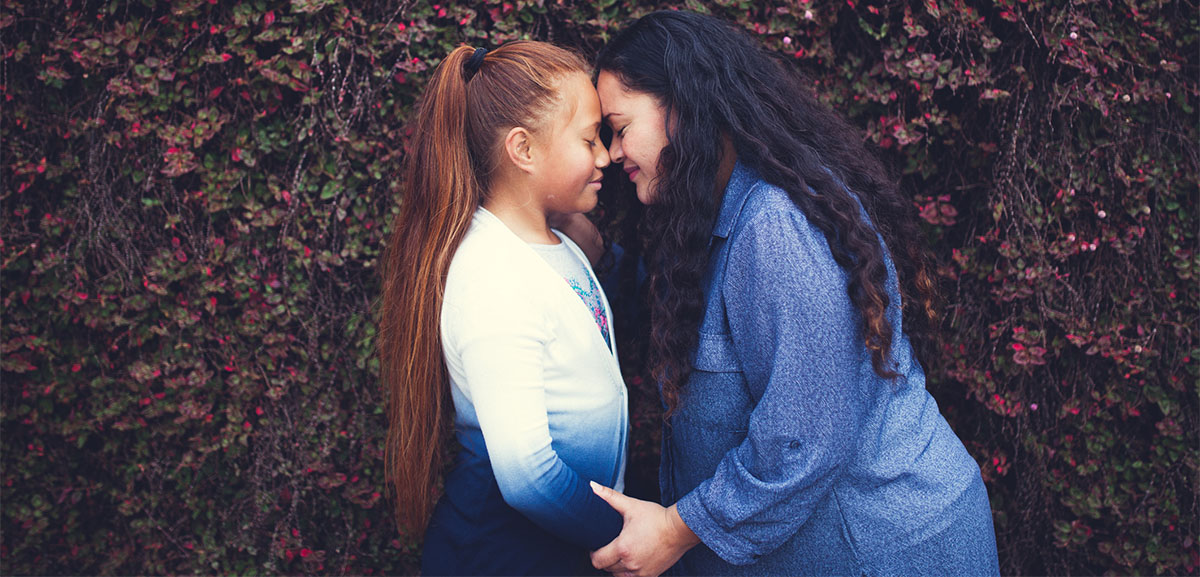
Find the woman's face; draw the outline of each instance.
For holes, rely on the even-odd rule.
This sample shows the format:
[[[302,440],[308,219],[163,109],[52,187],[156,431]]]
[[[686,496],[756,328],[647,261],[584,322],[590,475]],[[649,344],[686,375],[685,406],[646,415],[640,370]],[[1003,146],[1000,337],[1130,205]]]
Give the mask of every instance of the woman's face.
[[[644,204],[653,204],[655,189],[657,185],[660,153],[667,144],[665,111],[654,96],[629,90],[614,73],[602,70],[598,76],[596,89],[599,95],[603,118],[612,130],[613,135],[609,151],[612,161],[621,164],[635,186],[638,199]]]

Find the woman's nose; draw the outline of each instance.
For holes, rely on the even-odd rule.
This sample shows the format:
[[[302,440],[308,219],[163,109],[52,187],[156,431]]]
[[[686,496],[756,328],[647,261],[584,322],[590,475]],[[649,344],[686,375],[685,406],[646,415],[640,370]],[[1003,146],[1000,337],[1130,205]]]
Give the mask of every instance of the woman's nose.
[[[608,153],[611,158],[611,161],[615,163],[620,163],[624,161],[623,150],[621,146],[621,141],[619,137],[614,136],[609,146]]]

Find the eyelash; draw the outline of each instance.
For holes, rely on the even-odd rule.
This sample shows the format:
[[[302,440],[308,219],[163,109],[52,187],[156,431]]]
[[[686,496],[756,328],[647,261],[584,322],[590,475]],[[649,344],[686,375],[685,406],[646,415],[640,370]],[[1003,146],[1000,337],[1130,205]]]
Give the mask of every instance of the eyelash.
[[[627,126],[626,126],[619,129],[621,130],[616,131],[615,135],[619,137],[623,137],[623,135],[626,130]]]

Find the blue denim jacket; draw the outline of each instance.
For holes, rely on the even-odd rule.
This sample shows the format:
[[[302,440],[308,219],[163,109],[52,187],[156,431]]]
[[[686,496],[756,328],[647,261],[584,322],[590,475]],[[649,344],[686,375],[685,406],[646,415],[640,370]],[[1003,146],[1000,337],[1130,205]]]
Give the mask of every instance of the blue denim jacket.
[[[997,575],[998,563],[990,507],[978,467],[939,412],[901,323],[900,300],[893,263],[887,259],[888,319],[895,333],[892,353],[899,379],[892,381],[877,376],[859,333],[860,316],[847,297],[847,274],[834,260],[824,236],[782,190],[763,181],[753,170],[739,163],[726,189],[714,230],[705,285],[706,308],[691,374],[681,394],[681,403],[665,431],[660,479],[664,504],[677,501],[679,516],[703,540],[674,567],[676,574]]]

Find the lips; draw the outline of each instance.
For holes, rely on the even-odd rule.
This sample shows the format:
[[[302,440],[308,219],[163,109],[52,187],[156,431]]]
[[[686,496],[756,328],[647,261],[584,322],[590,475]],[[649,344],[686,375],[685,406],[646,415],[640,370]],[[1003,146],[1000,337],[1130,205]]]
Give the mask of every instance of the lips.
[[[627,173],[630,180],[633,180],[640,171],[639,167],[625,167],[624,169]]]

